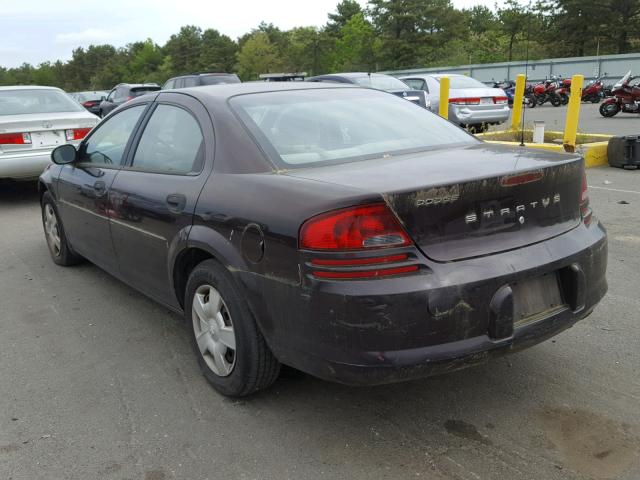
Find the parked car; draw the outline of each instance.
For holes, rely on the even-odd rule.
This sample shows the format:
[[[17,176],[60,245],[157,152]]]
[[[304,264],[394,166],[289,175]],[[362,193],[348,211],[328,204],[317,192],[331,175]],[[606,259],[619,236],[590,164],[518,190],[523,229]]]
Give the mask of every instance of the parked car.
[[[385,91],[401,97],[425,108],[430,108],[429,100],[422,90],[413,90],[406,84],[394,77],[384,74],[360,72],[358,73],[341,73],[322,75],[308,78],[306,81],[311,82],[323,82],[352,84],[364,87]]]
[[[74,92],[70,94],[73,98],[90,112],[99,116],[100,112],[100,104],[103,99],[108,95],[108,91],[86,91],[82,92]]]
[[[554,335],[589,315],[606,292],[607,235],[589,208],[583,158],[578,154],[564,154],[485,143],[427,110],[380,91],[335,84],[261,82],[165,92],[132,100],[104,120],[78,147],[63,145],[51,154],[56,165],[41,176],[39,186],[46,239],[54,262],[66,266],[85,258],[186,318],[198,363],[209,382],[223,395],[242,396],[268,386],[277,378],[281,363],[328,380],[358,385],[394,382],[458,369],[535,344]]]
[[[114,87],[109,93],[106,98],[102,100],[99,106],[99,116],[103,117],[119,106],[139,96],[160,90],[160,86],[154,83],[148,84],[133,84],[121,83]]]
[[[491,88],[477,80],[463,75],[455,74],[418,74],[409,76],[401,77],[401,80],[408,84],[411,88],[424,90],[428,94],[432,110],[437,112],[440,104],[440,79],[446,75],[450,80],[449,105],[448,120],[463,127],[467,127],[474,132],[481,132],[487,129],[487,125],[504,123],[509,117],[510,111],[506,94],[500,88]]]
[[[170,79],[163,85],[162,89],[175,89],[199,86],[241,83],[241,81],[236,74],[228,73],[198,73],[194,74],[186,75],[175,77]]]
[[[259,77],[260,81],[271,82],[301,81],[304,81],[307,76],[307,72],[299,72],[295,73],[276,73],[260,74]]]
[[[0,86],[0,178],[23,179],[36,179],[51,161],[51,152],[56,146],[68,143],[77,144],[98,122],[98,118],[87,111],[59,88],[35,86]]]

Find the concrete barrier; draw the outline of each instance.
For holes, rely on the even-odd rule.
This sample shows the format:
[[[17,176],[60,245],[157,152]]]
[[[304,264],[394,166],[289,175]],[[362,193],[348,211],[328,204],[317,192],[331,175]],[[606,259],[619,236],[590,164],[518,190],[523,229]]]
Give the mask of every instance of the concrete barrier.
[[[576,152],[580,153],[585,158],[585,167],[590,168],[608,165],[607,151],[608,141],[612,136],[600,134],[580,134],[577,141],[584,140],[576,145]],[[495,137],[503,137],[510,134],[501,131],[497,132],[489,132],[475,135],[479,138],[488,143],[502,144],[516,147],[521,146],[521,142],[515,141],[496,140]],[[523,147],[541,149],[562,153],[566,153],[563,145],[549,142],[537,144],[525,142]],[[564,132],[558,132],[550,131],[545,133],[546,139],[552,138],[563,139]],[[515,137],[521,132],[511,132],[509,133]],[[525,130],[525,134],[532,134],[532,130]],[[587,139],[591,141],[583,141]]]

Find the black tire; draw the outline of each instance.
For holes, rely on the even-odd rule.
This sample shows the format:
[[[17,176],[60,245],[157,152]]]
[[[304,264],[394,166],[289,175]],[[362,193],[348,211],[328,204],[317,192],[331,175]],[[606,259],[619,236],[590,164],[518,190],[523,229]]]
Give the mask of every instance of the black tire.
[[[229,272],[217,261],[210,259],[199,263],[190,274],[185,291],[185,319],[190,329],[191,342],[201,370],[207,380],[221,394],[233,397],[242,397],[267,388],[274,383],[279,374],[281,365],[270,350],[235,282]],[[200,325],[198,315],[193,310],[194,298],[199,289],[213,287],[220,296],[226,324],[231,326],[234,337],[235,349],[226,349],[224,358],[228,361],[231,353],[234,363],[225,375],[221,375],[215,372],[211,365],[214,355],[211,349],[202,354],[198,344],[196,328]],[[205,332],[203,328],[200,337]]]
[[[536,96],[531,94],[530,95],[526,95],[524,99],[524,104],[529,108],[534,108],[537,104]]]
[[[616,103],[602,103],[599,108],[599,112],[602,116],[606,118],[610,118],[616,115],[620,112],[620,106]]]
[[[590,101],[591,101],[591,103],[595,104],[600,102],[600,96],[596,95],[593,95]]]
[[[569,96],[565,94],[561,95],[560,97],[562,105],[567,105],[569,101]]]
[[[41,204],[42,221],[48,248],[52,259],[57,265],[64,266],[68,266],[75,265],[83,261],[83,258],[74,252],[71,248],[68,241],[54,200],[49,192],[45,192],[42,197]],[[55,219],[55,225],[49,222],[52,214]],[[54,231],[57,236],[57,245],[53,242]]]
[[[478,124],[468,125],[468,131],[473,134],[483,133],[487,131],[489,126],[485,123],[481,123],[483,124]]]
[[[559,95],[554,94],[550,96],[550,102],[554,107],[558,107],[562,104],[562,100]]]

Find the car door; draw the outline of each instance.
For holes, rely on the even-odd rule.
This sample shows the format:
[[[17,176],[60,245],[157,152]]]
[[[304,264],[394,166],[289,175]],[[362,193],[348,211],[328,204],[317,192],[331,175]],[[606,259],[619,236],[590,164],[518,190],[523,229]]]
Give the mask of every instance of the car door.
[[[177,306],[170,278],[172,252],[186,240],[192,221],[197,199],[212,168],[213,158],[213,126],[206,110],[195,98],[179,93],[161,93],[137,133],[126,163],[116,178],[109,192],[110,200],[114,213],[111,218],[112,236],[121,274],[124,280],[149,295],[169,305]]]
[[[116,271],[117,264],[111,238],[108,218],[111,210],[108,199],[108,191],[123,162],[134,132],[148,104],[138,104],[117,113],[103,122],[80,144],[77,161],[62,168],[58,180],[57,192],[59,209],[66,234],[73,249],[101,267],[111,272]]]

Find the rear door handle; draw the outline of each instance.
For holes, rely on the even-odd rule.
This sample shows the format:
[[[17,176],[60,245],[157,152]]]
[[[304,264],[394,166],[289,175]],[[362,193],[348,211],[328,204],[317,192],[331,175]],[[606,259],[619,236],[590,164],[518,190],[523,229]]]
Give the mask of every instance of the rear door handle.
[[[99,180],[95,182],[93,186],[94,190],[95,191],[97,196],[104,196],[106,192],[106,185],[104,181]]]
[[[186,196],[182,194],[171,194],[166,197],[166,201],[170,211],[177,213],[181,213],[184,209],[186,205]]]

